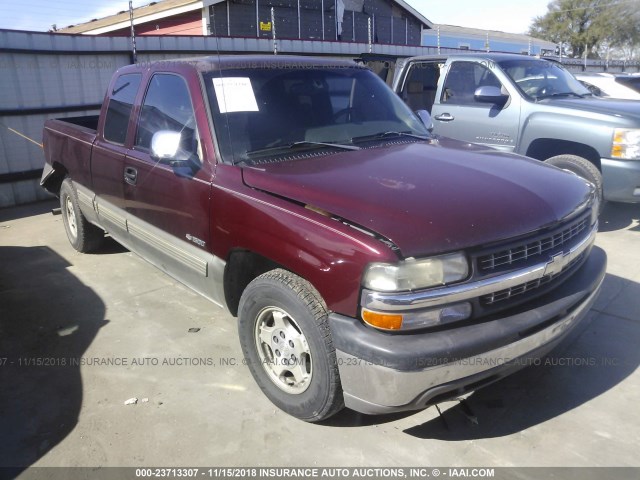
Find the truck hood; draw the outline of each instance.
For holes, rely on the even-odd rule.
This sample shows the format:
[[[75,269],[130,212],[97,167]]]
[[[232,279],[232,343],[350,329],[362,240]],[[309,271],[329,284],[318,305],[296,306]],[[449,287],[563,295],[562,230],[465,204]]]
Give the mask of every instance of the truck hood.
[[[622,115],[633,118],[640,123],[640,101],[632,100],[608,99],[593,97],[588,97],[584,98],[552,98],[543,100],[539,102],[558,107],[562,107],[585,112],[591,112],[619,117]]]
[[[243,168],[243,180],[248,186],[322,210],[387,238],[399,247],[404,257],[417,257],[479,246],[528,233],[557,222],[570,214],[588,199],[591,189],[588,183],[574,175],[526,158],[448,139],[440,138],[432,141],[374,148]]]

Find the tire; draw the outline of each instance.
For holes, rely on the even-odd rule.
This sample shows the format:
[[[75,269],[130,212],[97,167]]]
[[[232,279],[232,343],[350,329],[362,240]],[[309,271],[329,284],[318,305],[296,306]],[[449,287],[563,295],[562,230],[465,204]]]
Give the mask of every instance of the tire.
[[[603,186],[602,175],[596,166],[587,159],[575,155],[563,154],[548,159],[544,162],[573,173],[590,182],[595,186],[600,206],[600,213],[604,205],[603,198]]]
[[[80,210],[76,192],[70,178],[66,178],[61,184],[60,195],[60,202],[63,221],[68,239],[75,250],[82,253],[90,252],[98,248],[102,245],[104,238],[104,232],[99,228],[87,221],[87,220]]]
[[[293,416],[308,422],[316,422],[329,418],[344,407],[344,403],[335,350],[333,346],[328,320],[327,308],[319,294],[309,282],[283,269],[275,269],[256,278],[246,287],[240,299],[238,328],[241,347],[249,368],[256,382],[266,396],[280,409]]]

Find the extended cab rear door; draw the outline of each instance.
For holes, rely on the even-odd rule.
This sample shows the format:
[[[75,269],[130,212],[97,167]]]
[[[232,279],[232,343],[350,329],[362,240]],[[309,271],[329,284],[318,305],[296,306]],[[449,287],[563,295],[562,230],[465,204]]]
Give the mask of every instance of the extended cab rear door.
[[[509,91],[507,81],[501,81],[501,74],[495,62],[470,59],[450,59],[441,73],[438,89],[431,113],[434,129],[434,133],[464,141],[481,144],[507,151],[514,151],[517,145],[521,119],[521,98]],[[477,89],[484,86],[497,87],[508,97],[504,103],[492,103],[479,100],[475,94]]]
[[[124,193],[124,159],[128,150],[127,143],[130,128],[130,120],[142,78],[141,73],[123,73],[113,80],[108,92],[108,100],[101,114],[96,141],[92,150],[91,165],[92,188],[95,195],[96,209],[102,226],[121,242],[126,244],[128,236],[126,220]]]

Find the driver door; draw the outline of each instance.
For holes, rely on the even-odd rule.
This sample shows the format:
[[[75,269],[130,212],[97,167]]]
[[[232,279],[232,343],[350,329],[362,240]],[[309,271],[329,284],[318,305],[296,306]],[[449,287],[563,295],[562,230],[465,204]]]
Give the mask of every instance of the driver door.
[[[473,96],[477,88],[484,86],[492,86],[500,88],[503,93],[509,93],[489,67],[475,61],[454,61],[448,66],[445,79],[432,110],[432,119],[434,127],[434,133],[467,142],[480,144],[506,151],[514,151],[517,144],[520,125],[520,99],[512,95],[503,106],[479,101]]]

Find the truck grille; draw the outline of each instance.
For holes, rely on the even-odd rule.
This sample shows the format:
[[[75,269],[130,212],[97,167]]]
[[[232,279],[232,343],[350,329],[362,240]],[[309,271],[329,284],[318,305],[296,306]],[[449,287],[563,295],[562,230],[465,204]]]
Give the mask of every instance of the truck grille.
[[[489,273],[505,266],[512,267],[516,267],[521,263],[525,263],[543,255],[569,243],[588,229],[590,216],[587,215],[564,226],[559,229],[547,234],[543,234],[537,238],[530,237],[520,244],[516,244],[504,249],[480,256],[478,260],[479,269],[484,273]]]
[[[545,285],[549,284],[553,281],[562,277],[570,271],[584,258],[584,253],[573,260],[559,273],[555,275],[548,275],[541,278],[506,289],[502,290],[480,297],[481,303],[485,305],[493,305],[500,302],[512,299],[514,297],[522,294],[531,292]]]

